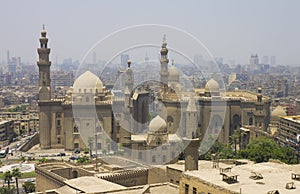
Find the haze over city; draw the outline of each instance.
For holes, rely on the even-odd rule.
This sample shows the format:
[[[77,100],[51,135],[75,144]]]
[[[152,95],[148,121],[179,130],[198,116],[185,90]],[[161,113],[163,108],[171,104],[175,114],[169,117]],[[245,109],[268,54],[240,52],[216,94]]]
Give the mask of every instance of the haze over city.
[[[238,1],[234,0],[224,1],[189,1],[185,2],[177,1],[136,1],[95,1],[88,3],[80,1],[51,1],[47,2],[31,1],[8,1],[2,2],[0,17],[1,24],[0,41],[0,61],[6,61],[6,51],[10,49],[11,55],[20,56],[24,62],[35,62],[37,58],[32,54],[38,44],[36,40],[43,23],[49,31],[49,36],[53,39],[50,44],[54,48],[51,54],[52,62],[57,56],[58,62],[70,57],[74,60],[81,60],[86,53],[98,40],[115,31],[128,26],[144,24],[160,24],[173,26],[184,30],[194,35],[210,50],[215,57],[223,57],[225,62],[229,60],[234,60],[236,64],[246,64],[250,55],[257,52],[259,56],[277,56],[277,64],[300,64],[300,56],[298,52],[300,48],[300,28],[298,24],[300,16],[299,8],[300,2],[296,0],[285,1],[271,0],[261,1],[257,0],[249,1]]]

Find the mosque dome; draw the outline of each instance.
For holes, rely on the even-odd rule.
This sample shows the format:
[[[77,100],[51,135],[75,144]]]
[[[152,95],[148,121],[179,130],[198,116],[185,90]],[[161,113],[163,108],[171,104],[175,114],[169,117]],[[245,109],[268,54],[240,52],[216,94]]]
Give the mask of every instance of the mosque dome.
[[[283,107],[279,105],[280,106],[278,106],[272,111],[271,116],[271,117],[275,117],[286,116],[287,115],[285,109],[284,111],[284,107]]]
[[[169,76],[168,80],[171,81],[175,81],[179,82],[179,78],[180,74],[177,68],[173,65],[169,68]]]
[[[205,87],[205,91],[208,92],[219,92],[219,85],[215,80],[211,78],[206,84]]]
[[[85,91],[87,92],[91,92],[102,91],[103,89],[103,84],[101,80],[100,80],[98,76],[97,76],[93,73],[89,71],[86,71],[86,72],[80,75],[75,81],[73,85],[74,90],[76,93],[80,93]]]
[[[167,125],[164,119],[162,118],[158,115],[153,119],[152,119],[149,125],[149,130],[153,132],[160,131],[166,131]]]

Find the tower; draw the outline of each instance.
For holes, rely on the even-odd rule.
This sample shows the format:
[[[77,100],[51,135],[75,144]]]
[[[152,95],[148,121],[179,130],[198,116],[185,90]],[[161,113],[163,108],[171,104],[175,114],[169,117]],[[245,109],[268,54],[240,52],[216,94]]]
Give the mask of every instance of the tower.
[[[265,126],[264,119],[265,117],[264,104],[262,100],[262,89],[260,88],[258,88],[257,101],[255,105],[256,107],[256,109],[254,113],[255,122],[255,126],[261,129],[265,130]]]
[[[39,60],[37,64],[39,68],[39,129],[40,145],[42,149],[46,149],[51,148],[51,113],[50,109],[51,105],[51,90],[50,86],[51,82],[50,77],[50,69],[51,63],[49,59],[50,48],[47,48],[48,39],[46,37],[46,31],[43,25],[43,28],[41,32],[40,44],[40,48],[37,49],[38,54],[39,56]]]
[[[166,37],[164,34],[163,41],[161,51],[160,50],[161,55],[160,64],[161,62],[160,77],[161,78],[160,80],[162,85],[161,90],[161,91],[164,95],[167,91],[168,81],[169,72],[168,71],[168,61],[169,63],[168,55],[168,51],[167,46]]]
[[[125,88],[128,87],[130,93],[132,92],[134,83],[133,71],[132,70],[130,67],[131,66],[131,62],[129,59],[127,63],[128,66],[126,70],[125,83]]]
[[[47,48],[48,39],[46,36],[47,33],[44,26],[41,32],[40,44],[40,48],[37,49],[39,57],[39,62],[38,60],[37,64],[39,68],[39,100],[42,101],[46,101],[51,99],[51,90],[50,86],[51,82],[50,77],[50,69],[51,63],[49,60],[50,48]]]
[[[198,138],[193,139],[187,138],[182,138],[183,143],[185,147],[184,153],[185,157],[185,171],[199,170],[198,169],[198,163],[199,151],[198,151],[200,143],[200,139]]]
[[[186,111],[186,132],[185,137],[189,138],[193,138],[198,137],[197,126],[197,110],[195,104],[195,102],[193,96],[191,96],[189,100],[188,105]]]

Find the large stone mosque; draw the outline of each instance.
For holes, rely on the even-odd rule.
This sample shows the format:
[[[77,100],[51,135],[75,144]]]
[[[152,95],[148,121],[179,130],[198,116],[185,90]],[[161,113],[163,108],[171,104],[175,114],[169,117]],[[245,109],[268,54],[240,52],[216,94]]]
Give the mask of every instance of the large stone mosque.
[[[261,87],[257,93],[239,90],[223,92],[219,87],[219,83],[213,79],[207,81],[205,88],[197,88],[187,94],[181,93],[180,72],[174,65],[169,65],[167,42],[163,40],[160,52],[160,87],[157,97],[159,113],[149,120],[149,105],[151,101],[149,90],[142,88],[137,89],[134,85],[134,77],[130,61],[125,72],[124,93],[124,98],[116,98],[112,91],[108,90],[98,76],[88,70],[80,75],[69,89],[65,97],[57,99],[51,98],[50,62],[49,57],[50,50],[47,46],[48,41],[45,29],[41,31],[40,48],[38,48],[39,60],[37,64],[39,68],[39,125],[40,145],[42,149],[61,148],[68,150],[90,148],[109,152],[117,149],[119,145],[132,150],[146,150],[165,145],[165,150],[172,155],[164,154],[160,157],[148,157],[137,151],[136,158],[145,159],[151,162],[156,161],[166,162],[175,157],[176,144],[181,142],[183,137],[190,138],[201,138],[208,132],[215,134],[220,142],[228,143],[235,130],[243,126],[250,126],[255,127],[257,131],[267,132],[270,118],[270,100],[261,94]],[[94,142],[87,141],[90,137]],[[225,111],[221,111],[223,107]]]

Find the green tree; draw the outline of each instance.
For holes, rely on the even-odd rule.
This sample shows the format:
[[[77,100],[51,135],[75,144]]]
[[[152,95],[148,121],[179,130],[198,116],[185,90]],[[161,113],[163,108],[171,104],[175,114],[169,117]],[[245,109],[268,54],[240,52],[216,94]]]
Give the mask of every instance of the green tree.
[[[24,182],[23,185],[22,185],[26,193],[30,193],[35,192],[35,184],[31,182]]]
[[[275,159],[277,159],[281,161],[289,164],[293,164],[297,163],[296,154],[295,156],[295,151],[293,150],[289,147],[279,147],[274,140],[271,139],[266,137],[258,137],[250,142],[247,146],[245,150],[241,150],[240,155],[242,158],[246,158],[256,162],[258,163],[261,162],[268,162],[270,158]]]
[[[44,157],[38,160],[40,161],[38,162],[43,163],[45,163],[49,160]]]
[[[13,194],[14,193],[16,189],[13,187],[3,186],[1,187],[0,188],[0,194]]]
[[[89,152],[90,152],[88,148],[85,148],[84,150],[84,154],[89,154]]]
[[[89,156],[88,158],[85,154],[85,156],[78,158],[77,163],[78,164],[84,164],[89,163],[90,159],[89,161]]]
[[[7,170],[9,171],[4,172],[4,179],[6,183],[7,181],[8,187],[10,190],[10,183],[12,180],[13,175],[12,175],[11,171]]]
[[[17,194],[19,194],[19,192],[18,179],[21,178],[22,174],[19,168],[14,168],[12,171],[12,176],[16,178],[15,179],[16,184]]]

